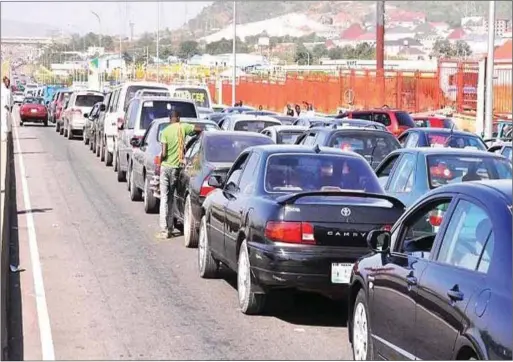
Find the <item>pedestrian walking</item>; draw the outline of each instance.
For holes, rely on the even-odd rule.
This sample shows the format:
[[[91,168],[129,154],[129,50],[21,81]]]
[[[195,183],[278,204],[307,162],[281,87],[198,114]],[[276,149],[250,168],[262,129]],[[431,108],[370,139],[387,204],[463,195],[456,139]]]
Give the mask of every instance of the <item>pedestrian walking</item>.
[[[180,113],[176,110],[172,110],[170,117],[170,124],[161,132],[161,159],[160,182],[160,200],[159,221],[160,231],[156,236],[160,239],[166,239],[171,237],[174,229],[173,215],[174,195],[179,177],[184,164],[184,156],[185,138],[201,132],[201,128],[197,125],[193,125],[184,123],[180,123]]]

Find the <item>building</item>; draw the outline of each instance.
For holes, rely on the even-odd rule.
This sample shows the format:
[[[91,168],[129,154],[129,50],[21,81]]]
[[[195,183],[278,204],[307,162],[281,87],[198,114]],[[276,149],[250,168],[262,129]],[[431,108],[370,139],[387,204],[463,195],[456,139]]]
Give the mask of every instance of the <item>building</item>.
[[[420,12],[414,12],[402,10],[397,8],[395,9],[391,9],[385,12],[385,20],[388,25],[392,27],[404,27],[410,29],[412,29],[421,24],[426,22],[426,17],[424,13]]]
[[[511,27],[511,20],[507,19],[496,19],[495,22],[495,36],[502,37],[505,32]],[[488,21],[485,19],[484,23],[485,31],[488,32]]]
[[[404,46],[398,53],[397,56],[398,56],[405,59],[414,61],[417,60],[428,60],[429,56],[424,52],[422,50],[415,47]]]
[[[451,42],[456,42],[464,39],[467,34],[463,28],[455,28],[447,37],[447,39]]]
[[[401,26],[396,26],[385,30],[385,40],[388,41],[398,40],[406,38],[414,38],[415,36],[415,31],[411,28],[409,28]]]

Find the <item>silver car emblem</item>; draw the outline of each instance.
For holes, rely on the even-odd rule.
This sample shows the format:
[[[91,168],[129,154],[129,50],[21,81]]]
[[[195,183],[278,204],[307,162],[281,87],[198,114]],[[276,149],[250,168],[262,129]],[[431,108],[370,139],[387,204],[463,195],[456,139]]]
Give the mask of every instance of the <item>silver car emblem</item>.
[[[341,209],[341,215],[344,217],[349,217],[351,214],[351,210],[347,207],[345,207]]]

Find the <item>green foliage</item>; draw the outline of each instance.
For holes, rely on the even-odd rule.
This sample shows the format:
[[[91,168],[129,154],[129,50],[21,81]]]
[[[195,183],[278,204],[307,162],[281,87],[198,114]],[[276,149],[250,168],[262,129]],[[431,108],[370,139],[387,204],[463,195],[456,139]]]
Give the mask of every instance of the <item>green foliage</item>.
[[[328,50],[325,44],[316,44],[312,50],[313,55],[316,60],[328,56]]]
[[[314,59],[314,57],[312,53],[307,49],[303,43],[299,43],[297,46],[294,58],[294,62],[298,64],[299,65],[309,65],[313,63]]]
[[[197,54],[200,54],[198,42],[194,41],[190,40],[192,41],[185,41],[181,43],[180,44],[177,56],[182,59],[188,59],[193,56]]]
[[[205,45],[205,51],[207,54],[214,55],[232,53],[233,49],[233,40],[223,38],[219,41],[210,43]],[[248,48],[247,44],[243,42],[237,36],[236,45],[236,49],[237,53],[244,53],[248,52]]]
[[[333,60],[338,59],[355,59],[370,60],[376,58],[376,48],[367,43],[361,43],[354,47],[351,46],[337,47],[330,49],[328,53],[328,57]]]
[[[458,41],[453,44],[448,40],[444,39],[442,40],[437,40],[433,46],[433,50],[432,55],[439,57],[444,57],[448,58],[453,57],[464,57],[468,56],[472,54],[470,47],[465,41]]]

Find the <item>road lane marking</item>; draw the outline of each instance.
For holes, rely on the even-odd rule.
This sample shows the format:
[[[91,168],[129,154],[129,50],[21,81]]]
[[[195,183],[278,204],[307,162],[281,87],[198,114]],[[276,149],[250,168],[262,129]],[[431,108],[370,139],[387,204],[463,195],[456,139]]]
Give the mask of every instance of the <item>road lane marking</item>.
[[[33,274],[36,305],[42,352],[42,360],[55,360],[54,346],[46,298],[38,247],[34,221],[25,169],[18,133],[17,126],[13,125],[14,133],[16,137],[16,143],[23,195],[28,233],[29,247]]]

